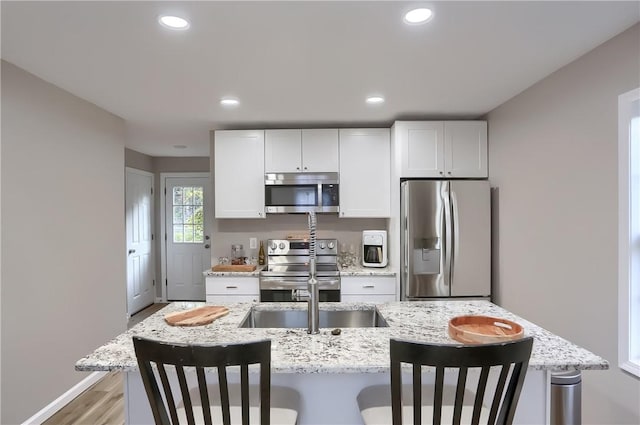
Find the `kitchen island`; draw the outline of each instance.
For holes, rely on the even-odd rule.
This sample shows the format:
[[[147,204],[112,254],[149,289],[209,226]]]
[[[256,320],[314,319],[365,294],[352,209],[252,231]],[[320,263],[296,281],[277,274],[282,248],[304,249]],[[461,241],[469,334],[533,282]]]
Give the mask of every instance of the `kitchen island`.
[[[366,303],[321,303],[320,310],[377,308],[389,327],[343,328],[340,335],[332,335],[330,328],[321,328],[319,335],[309,335],[304,328],[238,328],[251,309],[306,309],[306,303],[246,303],[228,304],[231,313],[208,325],[188,328],[168,326],[163,319],[166,313],[199,306],[204,303],[173,303],[78,361],[75,369],[79,371],[106,371],[119,370],[125,372],[126,419],[128,424],[153,423],[138,370],[131,337],[135,335],[166,341],[186,343],[236,343],[267,339],[272,339],[272,384],[291,386],[302,394],[299,424],[356,424],[360,422],[356,399],[358,393],[364,386],[389,383],[389,338],[438,343],[456,343],[447,335],[447,325],[450,318],[461,315],[473,314],[486,315],[512,320],[524,327],[525,335],[535,338],[527,376],[521,397],[515,423],[549,423],[549,384],[551,371],[578,370],[600,370],[609,368],[606,360],[487,301],[426,301],[422,302],[396,302],[374,305]]]

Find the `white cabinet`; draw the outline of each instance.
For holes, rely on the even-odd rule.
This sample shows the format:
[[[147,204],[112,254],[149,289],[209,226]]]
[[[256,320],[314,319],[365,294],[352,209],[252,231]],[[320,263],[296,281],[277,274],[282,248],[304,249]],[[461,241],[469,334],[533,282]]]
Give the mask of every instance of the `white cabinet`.
[[[389,302],[396,301],[396,280],[395,276],[376,276],[369,275],[365,276],[345,276],[341,277],[341,301],[346,302]]]
[[[265,172],[270,173],[295,172],[338,172],[338,129],[284,129],[282,130],[265,130]]]
[[[302,149],[301,138],[301,130],[297,129],[287,129],[283,130],[265,130],[265,155],[264,160],[266,173],[275,172],[301,172],[301,166]]]
[[[264,218],[264,130],[234,130],[232,131],[216,131],[214,135],[215,218]]]
[[[481,178],[488,177],[488,154],[487,125],[486,121],[446,121],[444,124],[444,145],[445,153],[444,170],[447,177],[472,177]]]
[[[485,121],[397,121],[393,127],[396,146],[400,151],[400,178],[459,177],[470,177],[483,178],[488,176],[487,125]]]
[[[339,135],[340,139],[339,147],[340,157],[340,217],[390,217],[390,129],[340,129]]]
[[[406,121],[394,123],[394,130],[395,142],[398,146],[400,150],[401,172],[400,177],[442,177],[444,174],[444,122],[437,122]]]
[[[239,302],[258,302],[260,297],[259,294],[259,277],[237,276],[206,276],[206,302],[222,303]]]

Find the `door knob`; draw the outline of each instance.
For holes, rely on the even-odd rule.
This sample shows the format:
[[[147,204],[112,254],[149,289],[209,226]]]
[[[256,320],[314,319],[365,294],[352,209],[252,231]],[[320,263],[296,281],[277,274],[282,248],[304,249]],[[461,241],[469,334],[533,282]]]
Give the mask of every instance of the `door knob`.
[[[208,248],[209,250],[210,246],[209,244],[205,244],[204,246],[207,250]]]
[[[136,252],[136,250],[134,249],[129,249],[128,252],[128,254],[131,254]]]

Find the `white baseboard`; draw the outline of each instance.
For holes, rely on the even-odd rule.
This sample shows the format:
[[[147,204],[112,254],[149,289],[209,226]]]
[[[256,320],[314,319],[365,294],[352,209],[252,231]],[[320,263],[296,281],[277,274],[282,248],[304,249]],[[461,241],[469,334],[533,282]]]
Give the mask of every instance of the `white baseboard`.
[[[23,425],[37,425],[41,424],[52,416],[78,396],[84,391],[93,385],[108,373],[106,372],[93,372],[88,376],[63,394],[55,400],[31,417],[24,422]]]
[[[155,299],[155,303],[160,303],[167,302],[161,297],[156,297]]]

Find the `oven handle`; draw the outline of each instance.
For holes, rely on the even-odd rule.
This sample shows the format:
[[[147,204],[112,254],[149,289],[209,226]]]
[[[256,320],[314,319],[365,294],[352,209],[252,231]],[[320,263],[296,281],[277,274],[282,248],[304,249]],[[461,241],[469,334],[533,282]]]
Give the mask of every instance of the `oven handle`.
[[[292,300],[299,301],[308,301],[310,296],[310,295],[307,289],[292,289],[291,292],[291,296]]]
[[[261,278],[259,284],[261,290],[276,290],[299,289],[307,289],[307,283],[306,279],[299,280],[283,278],[276,278],[273,277],[269,278]],[[335,278],[322,278],[318,279],[318,286],[320,290],[340,290],[340,277]]]

